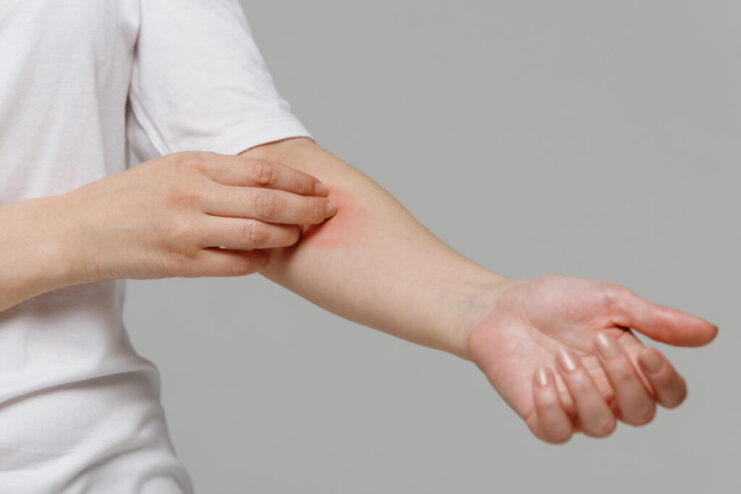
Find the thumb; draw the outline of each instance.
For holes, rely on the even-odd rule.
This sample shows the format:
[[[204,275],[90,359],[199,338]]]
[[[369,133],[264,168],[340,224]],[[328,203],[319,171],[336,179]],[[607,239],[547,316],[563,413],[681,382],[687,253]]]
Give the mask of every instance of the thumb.
[[[701,318],[669,307],[653,303],[643,299],[625,287],[619,287],[611,298],[613,303],[613,322],[619,326],[632,328],[641,333],[657,341],[677,346],[700,346],[710,343],[717,335],[718,327]]]

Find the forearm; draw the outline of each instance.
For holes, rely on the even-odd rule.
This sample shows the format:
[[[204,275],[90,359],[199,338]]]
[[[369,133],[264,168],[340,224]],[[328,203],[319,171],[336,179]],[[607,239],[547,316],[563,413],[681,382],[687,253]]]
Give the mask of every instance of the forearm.
[[[76,272],[69,254],[73,241],[71,229],[65,227],[66,222],[62,217],[63,213],[56,204],[58,197],[46,197],[17,202],[0,208],[0,286],[0,312],[38,295],[69,285],[77,283]]]
[[[482,268],[451,249],[420,224],[407,210],[379,185],[357,170],[304,137],[250,149],[244,154],[271,159],[313,175],[330,188],[330,198],[338,207],[338,214],[320,226],[307,229],[297,246],[273,250],[271,260],[263,275],[336,314],[407,340],[468,358],[466,335],[461,326],[462,314],[471,314],[470,307],[474,297],[507,280]]]
[[[149,279],[173,277],[241,276],[260,271],[266,264],[270,247],[291,245],[297,242],[300,224],[318,224],[330,215],[326,193],[313,178],[286,167],[266,167],[262,161],[207,152],[181,152],[159,157],[122,172],[96,180],[64,194],[21,201],[0,208],[0,311],[40,294],[66,286],[118,279]],[[278,216],[270,216],[278,225],[260,221],[268,213],[268,197],[288,203]],[[276,181],[268,194],[262,182],[267,173]]]

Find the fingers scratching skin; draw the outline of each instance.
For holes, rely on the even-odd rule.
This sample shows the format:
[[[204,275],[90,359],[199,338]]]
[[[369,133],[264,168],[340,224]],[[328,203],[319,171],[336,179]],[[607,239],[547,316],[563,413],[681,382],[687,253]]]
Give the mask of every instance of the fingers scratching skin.
[[[329,189],[317,179],[306,173],[273,161],[242,156],[216,155],[210,159],[205,169],[207,176],[216,182],[225,185],[248,187],[257,187],[281,190],[307,196],[311,195],[325,197],[329,194]]]

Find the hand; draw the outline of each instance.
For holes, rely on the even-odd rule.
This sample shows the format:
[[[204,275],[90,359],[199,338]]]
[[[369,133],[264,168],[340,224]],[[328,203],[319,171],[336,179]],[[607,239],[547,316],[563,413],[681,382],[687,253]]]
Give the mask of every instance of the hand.
[[[314,177],[274,162],[241,156],[231,156],[202,152],[185,152],[157,158],[115,175],[101,179],[58,197],[53,206],[63,212],[73,225],[68,233],[74,244],[72,252],[80,283],[119,278],[143,279],[168,277],[233,276],[249,274],[265,267],[269,258],[269,248],[290,246],[300,239],[300,224],[319,224],[335,213],[335,206],[327,200],[328,190]]]
[[[551,274],[530,281],[505,283],[497,291],[493,309],[484,312],[468,335],[469,355],[505,400],[525,421],[533,433],[542,440],[553,443],[565,443],[576,431],[602,438],[612,433],[618,420],[633,425],[643,425],[653,420],[656,403],[668,408],[678,406],[686,396],[686,383],[658,351],[644,346],[628,328],[632,328],[655,340],[678,346],[697,346],[709,343],[717,333],[716,327],[700,318],[645,301],[624,287],[610,283]]]

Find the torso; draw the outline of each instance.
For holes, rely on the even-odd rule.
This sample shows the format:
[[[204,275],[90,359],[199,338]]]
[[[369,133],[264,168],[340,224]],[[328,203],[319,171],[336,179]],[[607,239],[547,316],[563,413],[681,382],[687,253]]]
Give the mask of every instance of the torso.
[[[69,287],[35,297],[0,314],[0,492],[81,492],[85,490],[108,492],[115,481],[115,492],[190,493],[190,479],[172,451],[159,398],[159,375],[154,365],[134,352],[122,320],[125,282],[121,280]],[[139,22],[139,0],[4,0],[0,5],[0,206],[32,197],[60,194],[126,169],[126,103]]]

